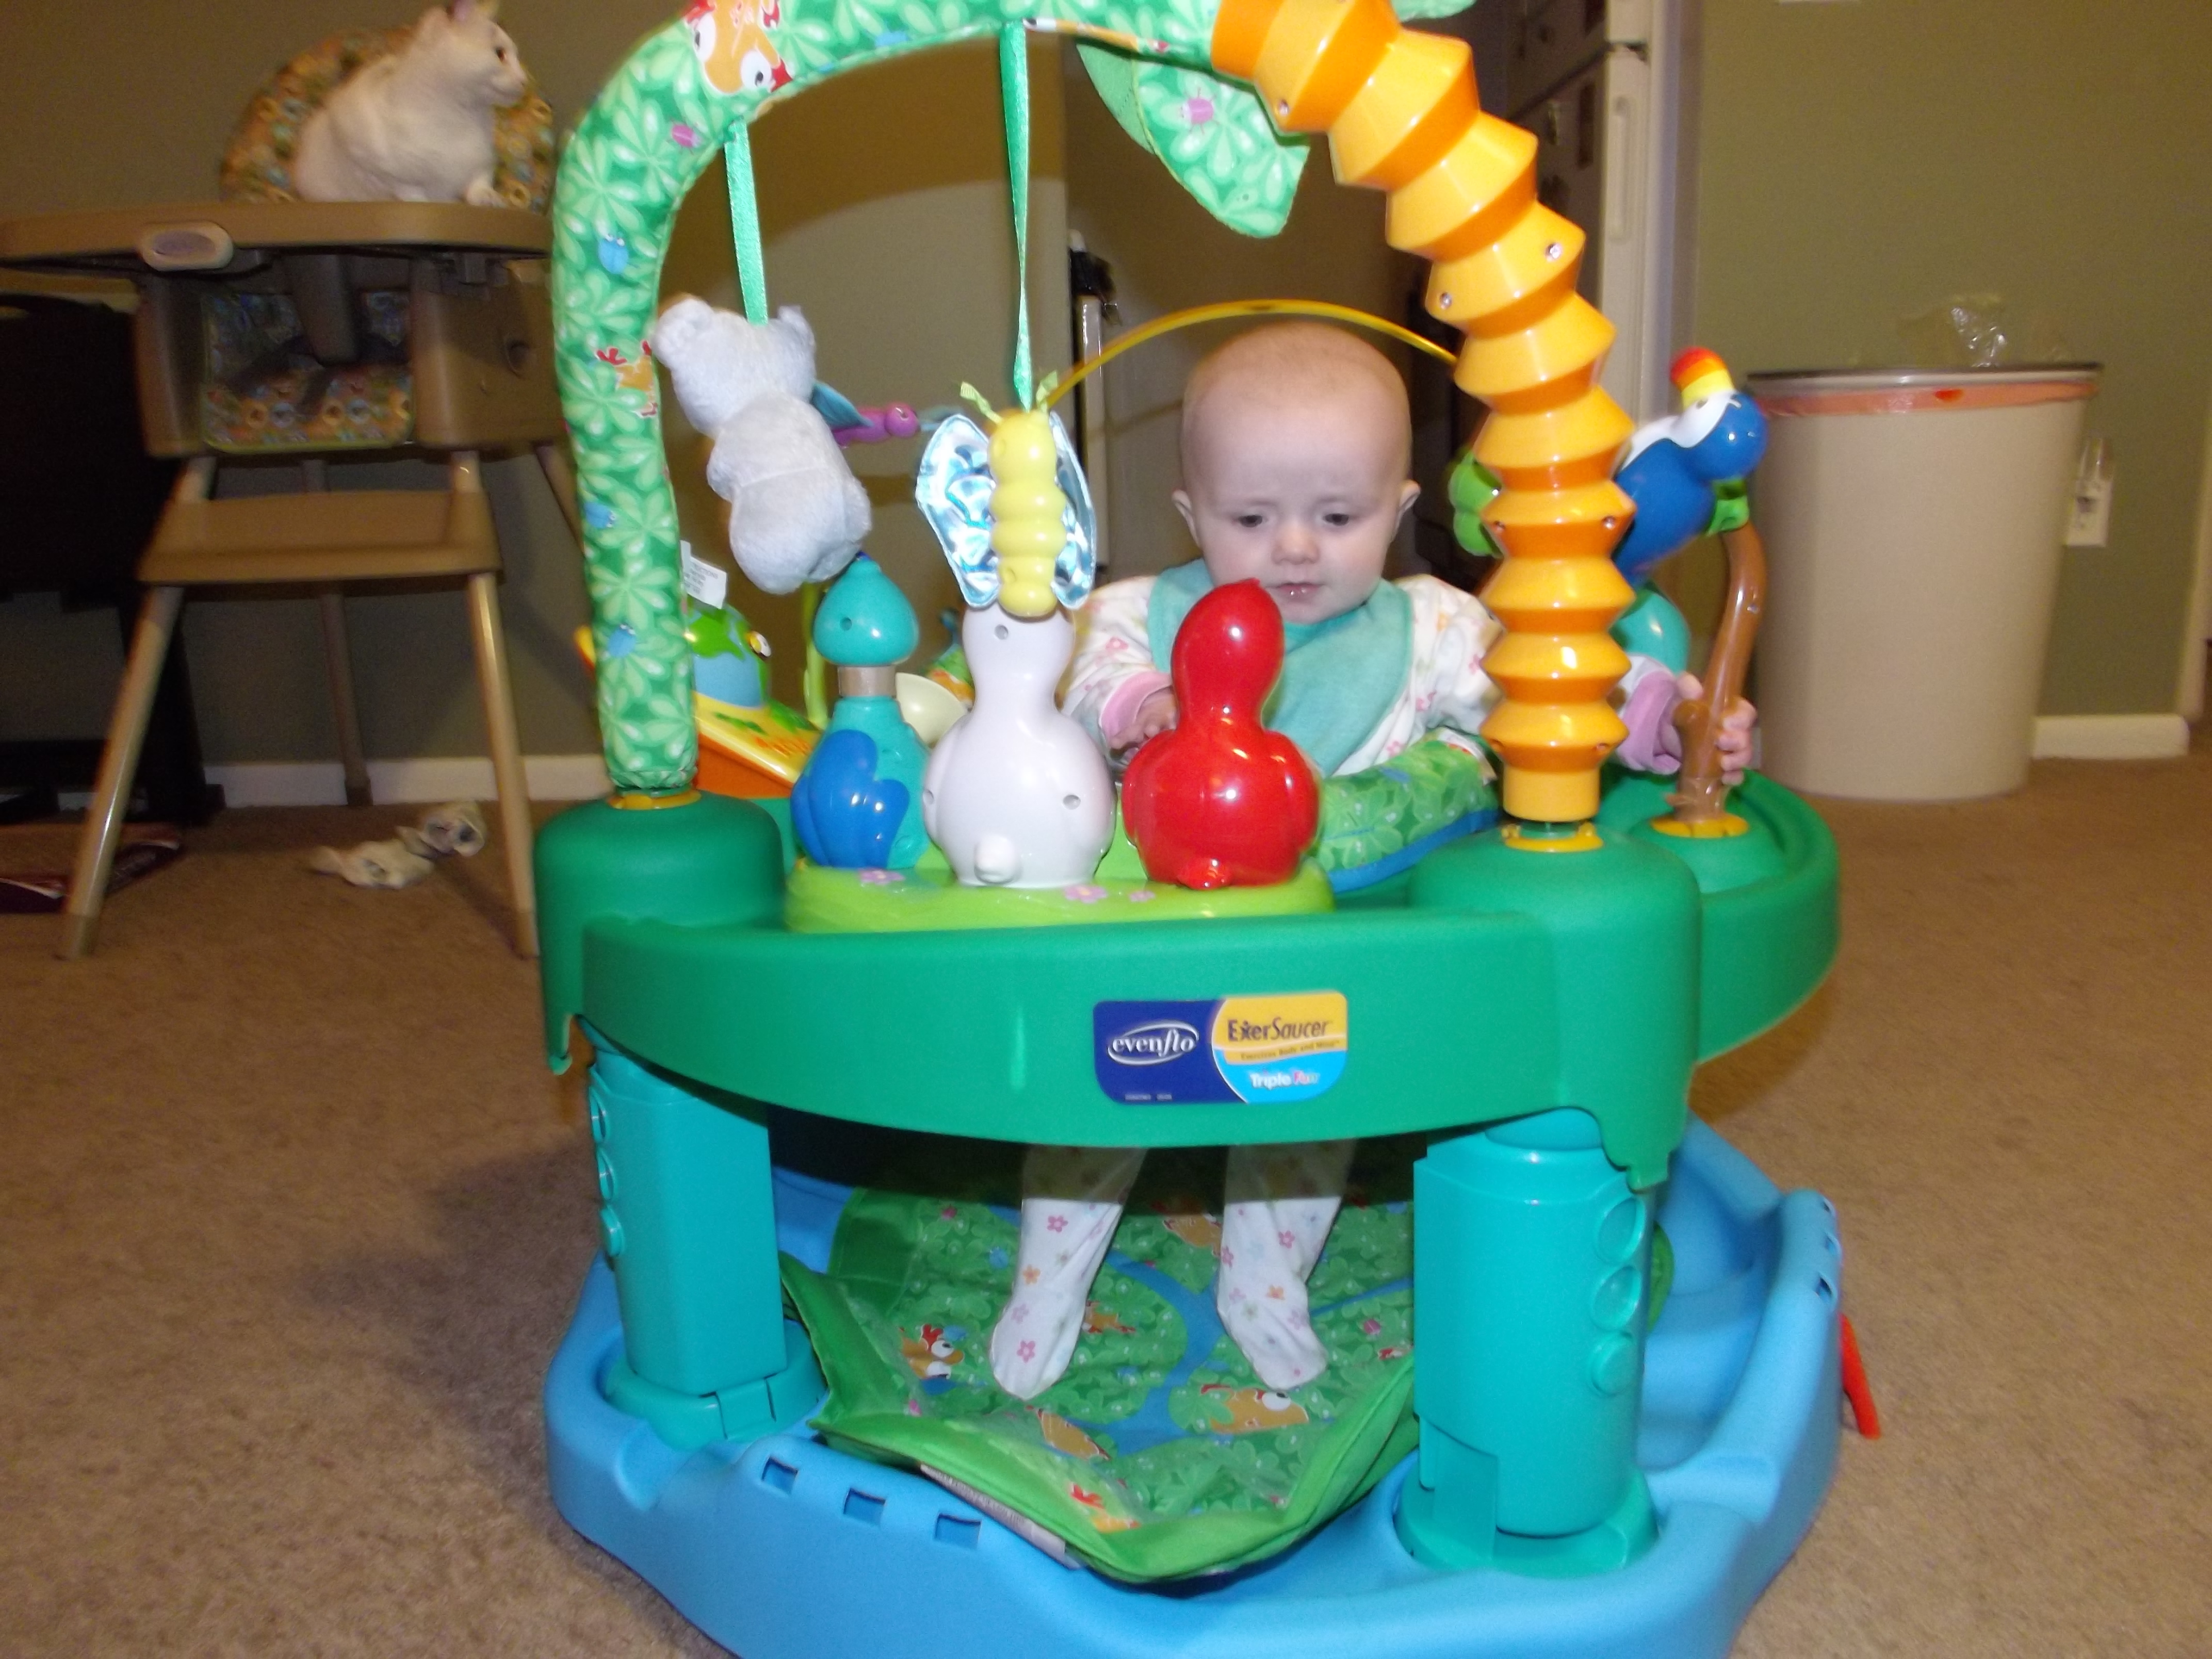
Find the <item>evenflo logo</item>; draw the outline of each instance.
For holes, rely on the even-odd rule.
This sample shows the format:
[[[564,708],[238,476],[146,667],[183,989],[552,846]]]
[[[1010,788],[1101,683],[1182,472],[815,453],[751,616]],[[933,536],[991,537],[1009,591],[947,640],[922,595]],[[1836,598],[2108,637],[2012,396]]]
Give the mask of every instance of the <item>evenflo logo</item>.
[[[1140,1066],[1166,1064],[1194,1052],[1200,1040],[1195,1027],[1178,1020],[1157,1020],[1134,1026],[1110,1036],[1105,1046],[1107,1057],[1121,1065]]]
[[[1103,1000],[1092,1005],[1093,1071],[1102,1091],[1111,1100],[1130,1106],[1176,1106],[1243,1103],[1279,1103],[1309,1099],[1331,1087],[1345,1071],[1348,1042],[1347,1000],[1340,992],[1313,992],[1188,1000]]]

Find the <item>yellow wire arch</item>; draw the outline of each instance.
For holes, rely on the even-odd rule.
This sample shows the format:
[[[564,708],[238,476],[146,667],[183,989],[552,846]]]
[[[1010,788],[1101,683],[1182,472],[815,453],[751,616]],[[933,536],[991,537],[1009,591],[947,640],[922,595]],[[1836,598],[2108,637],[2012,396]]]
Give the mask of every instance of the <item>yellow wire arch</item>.
[[[1357,308],[1325,301],[1271,298],[1219,302],[1182,309],[1157,318],[1122,334],[1093,356],[1073,367],[1067,373],[1053,380],[1039,405],[1049,410],[1079,383],[1125,352],[1180,329],[1210,322],[1249,316],[1291,315],[1322,318],[1350,324],[1387,335],[1449,365],[1457,364],[1456,354],[1406,327]]]

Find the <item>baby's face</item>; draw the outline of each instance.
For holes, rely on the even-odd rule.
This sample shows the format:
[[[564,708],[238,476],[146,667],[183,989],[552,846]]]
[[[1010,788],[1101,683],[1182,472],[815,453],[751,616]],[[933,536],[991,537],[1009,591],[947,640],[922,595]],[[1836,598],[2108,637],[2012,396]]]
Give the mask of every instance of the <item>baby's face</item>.
[[[1404,477],[1404,418],[1376,387],[1353,380],[1323,395],[1279,401],[1232,383],[1209,393],[1184,453],[1185,487],[1174,495],[1216,585],[1257,579],[1276,601],[1286,623],[1313,624],[1364,604],[1381,580],[1389,544],[1419,487]]]

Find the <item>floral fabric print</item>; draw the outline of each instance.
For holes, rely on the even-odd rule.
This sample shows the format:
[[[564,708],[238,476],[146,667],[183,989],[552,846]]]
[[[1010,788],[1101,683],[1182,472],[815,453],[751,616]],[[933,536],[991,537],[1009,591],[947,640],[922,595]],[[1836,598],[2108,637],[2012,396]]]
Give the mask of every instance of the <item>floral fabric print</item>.
[[[980,1185],[975,1147],[939,1139],[848,1199],[823,1274],[786,1259],[783,1274],[830,1382],[830,1397],[813,1425],[832,1441],[939,1471],[1009,1507],[1066,1541],[1072,1555],[1118,1578],[1146,1580],[1205,1571],[1272,1555],[1329,1520],[1413,1448],[1410,1173],[1419,1137],[1371,1141],[1347,1177],[1329,1148],[1324,1170],[1308,1168],[1301,1148],[1263,1148],[1244,1157],[1254,1180],[1328,1188],[1344,1200],[1318,1255],[1291,1262],[1310,1297],[1310,1328],[1328,1363],[1316,1376],[1287,1389],[1268,1386],[1229,1332],[1214,1284],[1227,1281],[1224,1218],[1214,1204],[1224,1184],[1220,1152],[1165,1149],[1151,1154],[1073,1310],[1073,1353],[1063,1376],[1032,1400],[1016,1399],[998,1383],[983,1334],[1020,1278],[1024,1222],[1007,1204],[1012,1173],[990,1148]],[[1111,1185],[1133,1153],[1054,1148],[1085,1192]],[[1057,1233],[1040,1224],[1036,1239],[1053,1255],[1092,1237],[1072,1214]],[[1295,1249],[1297,1223],[1276,1216],[1274,1248]],[[1250,1294],[1271,1308],[1270,1283],[1255,1277]]]
[[[286,446],[303,448],[383,447],[407,443],[412,434],[411,383],[406,362],[408,300],[404,292],[372,292],[362,295],[362,362],[337,368],[324,367],[308,351],[293,302],[287,295],[217,290],[208,296],[203,307],[205,362],[202,407],[203,435],[210,447],[222,453],[252,453]]]

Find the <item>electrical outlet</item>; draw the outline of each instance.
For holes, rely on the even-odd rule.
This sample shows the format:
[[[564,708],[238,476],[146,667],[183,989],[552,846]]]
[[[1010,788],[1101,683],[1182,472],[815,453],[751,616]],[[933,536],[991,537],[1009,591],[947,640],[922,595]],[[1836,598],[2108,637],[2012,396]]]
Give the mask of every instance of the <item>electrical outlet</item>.
[[[2114,467],[2110,441],[2093,437],[2085,443],[2074,489],[2071,511],[2063,544],[2070,548],[2100,548],[2107,545],[2114,479]]]

